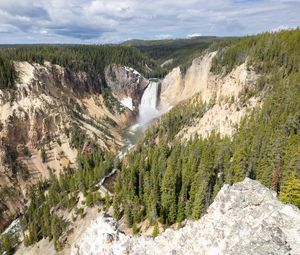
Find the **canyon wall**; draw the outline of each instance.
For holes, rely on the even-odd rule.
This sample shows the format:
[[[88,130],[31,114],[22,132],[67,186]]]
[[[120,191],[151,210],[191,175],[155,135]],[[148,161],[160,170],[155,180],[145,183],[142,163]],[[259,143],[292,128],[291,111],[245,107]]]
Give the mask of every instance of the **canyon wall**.
[[[261,97],[258,95],[251,95],[247,92],[254,90],[258,76],[253,70],[244,63],[233,70],[228,74],[215,74],[211,72],[212,60],[217,52],[211,52],[195,59],[185,73],[178,67],[173,69],[162,81],[160,100],[159,108],[163,111],[168,111],[173,107],[194,97],[210,106],[209,110],[205,113],[203,117],[195,120],[193,125],[185,128],[177,135],[183,139],[187,139],[196,134],[206,137],[213,131],[220,132],[221,135],[232,135],[243,117],[261,102]]]
[[[117,151],[123,144],[121,130],[129,125],[135,118],[134,113],[111,95],[104,91],[103,77],[99,77],[95,80],[89,79],[86,73],[82,72],[77,73],[71,72],[63,67],[45,62],[43,65],[25,62],[14,62],[18,78],[14,90],[0,90],[0,198],[0,231],[4,229],[8,224],[24,210],[29,186],[49,177],[49,167],[57,174],[68,166],[76,168],[77,149],[71,144],[72,137],[83,134],[89,139],[98,144],[101,149],[106,150]],[[134,105],[137,105],[147,84],[147,80],[139,75],[137,77],[133,69],[112,65],[112,69],[106,68],[105,80],[112,86],[112,81],[117,79],[117,84],[127,91],[127,95],[134,98]],[[116,95],[120,95],[120,89],[112,87]],[[41,151],[45,152],[46,161],[41,158]],[[7,199],[14,194],[15,199]]]

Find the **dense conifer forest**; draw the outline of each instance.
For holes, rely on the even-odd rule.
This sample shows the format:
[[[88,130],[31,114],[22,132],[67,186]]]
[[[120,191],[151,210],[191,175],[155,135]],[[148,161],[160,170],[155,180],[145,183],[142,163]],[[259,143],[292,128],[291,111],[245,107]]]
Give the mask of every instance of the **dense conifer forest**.
[[[163,64],[165,61],[169,61],[169,63],[165,63],[164,68],[170,70],[175,67],[181,66],[182,70],[186,70],[191,64],[194,59],[200,56],[203,52],[209,48],[211,49],[226,45],[233,41],[239,39],[232,37],[225,37],[203,36],[198,37],[194,37],[187,39],[151,40],[132,40],[124,42],[123,45],[130,46],[134,47],[140,50],[142,53],[158,62],[159,64]]]
[[[0,89],[9,88],[13,88],[14,83],[15,79],[15,71],[12,62],[0,53]]]
[[[63,46],[65,45],[55,46],[48,45],[44,46],[15,46],[11,48],[6,48],[0,49],[0,88],[12,88],[16,77],[13,65],[13,61],[27,61],[31,63],[37,63],[42,64],[46,61],[62,66],[73,72],[86,72],[90,79],[105,84],[104,74],[104,70],[106,66],[112,63],[115,63],[132,67],[147,77],[162,77],[166,71],[161,68],[156,62],[145,56],[137,49],[133,47],[107,45],[99,46],[93,46],[89,45],[85,46]]]

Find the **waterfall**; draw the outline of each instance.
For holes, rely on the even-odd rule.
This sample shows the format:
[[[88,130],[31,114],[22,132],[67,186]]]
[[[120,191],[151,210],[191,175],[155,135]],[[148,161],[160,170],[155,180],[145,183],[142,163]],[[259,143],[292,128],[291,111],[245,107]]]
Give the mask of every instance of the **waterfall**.
[[[158,103],[159,85],[159,79],[151,79],[148,85],[143,94],[139,108],[139,114],[137,119],[137,123],[136,123],[127,129],[123,132],[123,138],[125,142],[123,147],[120,151],[118,155],[120,158],[124,156],[130,148],[136,144],[141,136],[142,136],[143,132],[147,126],[154,118],[159,117],[162,113],[158,111],[156,107]]]
[[[156,109],[157,103],[159,84],[159,82],[152,80],[144,92],[142,97],[140,107],[139,105],[139,110],[138,123],[142,125],[149,123],[152,120],[160,115],[160,112]]]

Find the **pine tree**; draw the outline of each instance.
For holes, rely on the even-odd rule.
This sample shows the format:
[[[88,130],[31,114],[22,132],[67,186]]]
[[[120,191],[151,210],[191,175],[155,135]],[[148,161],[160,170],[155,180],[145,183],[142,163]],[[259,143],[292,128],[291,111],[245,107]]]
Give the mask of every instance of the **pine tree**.
[[[286,203],[290,203],[300,208],[300,179],[296,177],[294,173],[290,173],[288,180],[283,185],[281,189],[279,197],[282,202]]]
[[[44,163],[47,161],[47,157],[44,147],[42,147],[41,152],[41,156],[43,164]]]
[[[177,220],[178,222],[182,222],[185,218],[185,202],[186,204],[184,193],[183,195],[184,191],[184,188],[183,188],[179,197],[178,204]]]
[[[6,233],[2,235],[1,240],[2,247],[5,252],[5,254],[10,255],[13,253],[13,246],[8,234]]]
[[[280,180],[280,176],[281,170],[280,161],[277,161],[275,164],[275,166],[273,172],[272,178],[271,189],[275,191],[277,193],[278,193],[280,186],[279,188]]]
[[[167,167],[167,169],[162,181],[161,191],[162,193],[161,197],[162,211],[162,219],[168,223],[172,223],[175,222],[177,215],[176,191],[176,175],[170,162]]]
[[[132,229],[133,235],[137,235],[139,232],[139,230],[136,224],[137,223],[133,223]]]
[[[158,236],[160,232],[159,233],[159,228],[157,220],[154,225],[154,228],[152,233],[152,237],[154,238]]]
[[[115,195],[113,199],[113,215],[116,220],[118,220],[122,217],[121,216],[120,202],[118,196],[118,195]]]
[[[126,224],[128,227],[132,227],[133,223],[133,217],[131,209],[129,204],[126,204],[125,207],[124,212],[125,216],[125,220]]]

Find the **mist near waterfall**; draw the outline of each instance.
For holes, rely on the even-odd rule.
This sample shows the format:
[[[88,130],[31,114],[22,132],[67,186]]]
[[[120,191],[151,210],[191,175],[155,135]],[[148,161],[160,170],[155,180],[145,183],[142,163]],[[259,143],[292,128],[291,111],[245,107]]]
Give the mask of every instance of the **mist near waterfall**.
[[[157,117],[161,115],[161,112],[157,110],[157,104],[159,88],[159,82],[157,81],[150,81],[149,85],[148,85],[143,94],[139,108],[139,114],[137,119],[137,123],[142,126],[148,124],[152,120]]]

